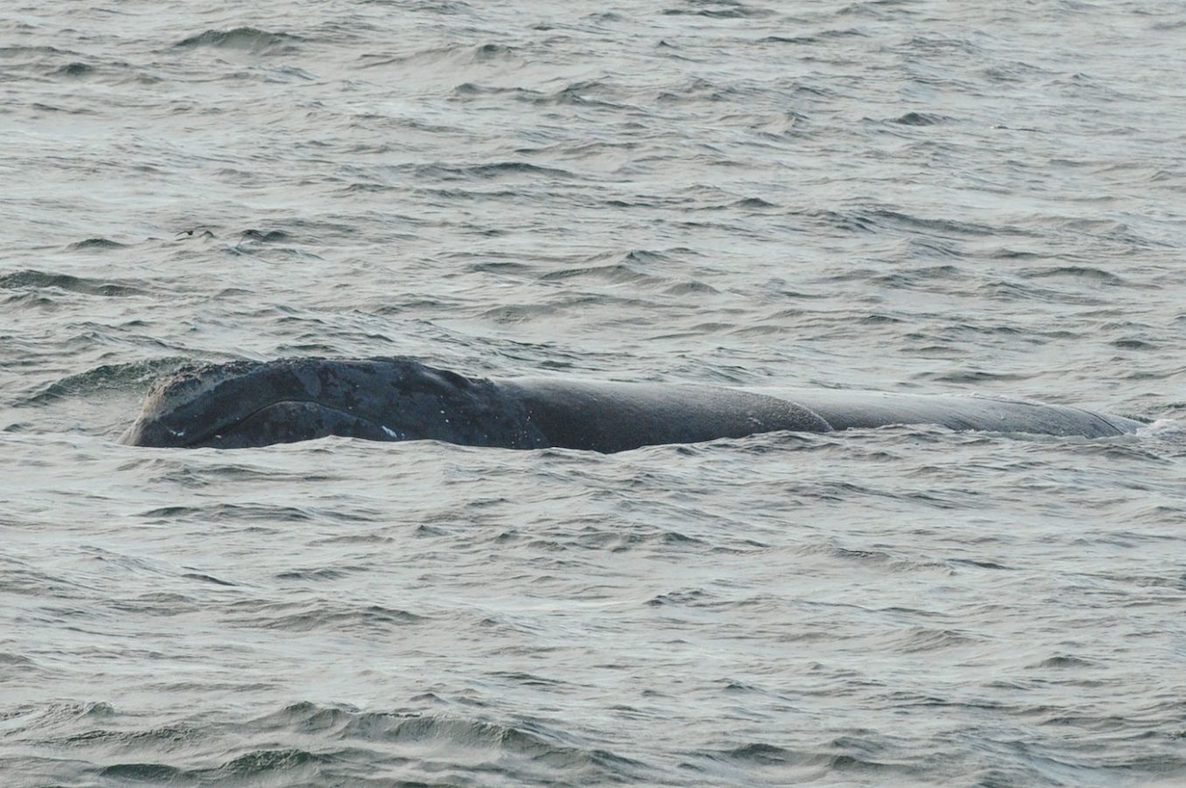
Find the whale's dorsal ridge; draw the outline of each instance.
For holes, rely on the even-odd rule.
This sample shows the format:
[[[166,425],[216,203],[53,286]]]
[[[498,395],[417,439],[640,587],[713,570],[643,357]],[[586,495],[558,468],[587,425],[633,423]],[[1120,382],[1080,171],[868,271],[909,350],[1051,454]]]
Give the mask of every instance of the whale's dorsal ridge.
[[[926,395],[826,389],[798,390],[776,395],[708,385],[581,381],[549,377],[490,380],[429,366],[409,357],[379,357],[364,359],[295,358],[187,366],[152,387],[142,412],[122,439],[131,445],[236,448],[338,435],[377,440],[433,439],[462,444],[511,448],[558,447],[613,452],[654,444],[696,442],[782,430],[818,433],[895,424],[930,424],[954,429],[1098,437],[1135,432],[1142,422],[1068,406],[972,395]]]

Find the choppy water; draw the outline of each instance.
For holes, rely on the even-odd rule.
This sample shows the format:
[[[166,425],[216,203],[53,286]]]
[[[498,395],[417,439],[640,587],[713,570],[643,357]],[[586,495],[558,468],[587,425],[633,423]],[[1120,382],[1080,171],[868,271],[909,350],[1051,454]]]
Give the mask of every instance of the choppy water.
[[[1186,284],[1186,10],[1177,2],[803,2],[672,0],[631,4],[408,2],[115,3],[15,2],[0,7],[0,765],[4,785],[243,784],[712,784],[1173,785],[1186,780]],[[825,436],[780,434],[611,455],[331,440],[234,452],[131,449],[114,443],[152,379],[186,360],[299,355],[408,354],[471,374],[569,374],[592,378],[999,393],[1066,402],[1160,421],[1145,434],[1110,440],[1035,439],[902,427]]]

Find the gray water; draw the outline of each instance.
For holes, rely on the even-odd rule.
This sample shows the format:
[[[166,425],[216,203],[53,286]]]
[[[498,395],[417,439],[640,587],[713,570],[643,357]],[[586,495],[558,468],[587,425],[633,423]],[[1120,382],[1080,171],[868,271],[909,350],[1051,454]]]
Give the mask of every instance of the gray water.
[[[3,785],[773,784],[878,785],[1174,785],[1186,782],[1186,158],[1186,9],[1179,2],[806,2],[666,0],[625,5],[440,1],[202,3],[7,1],[0,8],[0,767]],[[1019,396],[1090,407],[1152,421],[1139,435],[1097,441],[897,427],[826,435],[776,434],[608,455],[329,440],[243,451],[133,449],[116,443],[153,380],[189,360],[402,354],[469,374],[697,382],[763,389],[816,386]]]

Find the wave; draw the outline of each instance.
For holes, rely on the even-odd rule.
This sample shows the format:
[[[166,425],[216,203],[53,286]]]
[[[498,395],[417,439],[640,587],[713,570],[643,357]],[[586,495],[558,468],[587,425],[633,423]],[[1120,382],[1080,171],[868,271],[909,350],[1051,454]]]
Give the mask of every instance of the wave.
[[[275,33],[252,27],[240,27],[227,30],[209,30],[186,38],[174,44],[174,48],[186,49],[207,47],[219,49],[243,50],[258,54],[286,54],[295,51],[298,45],[308,40],[300,36],[286,33]]]
[[[40,290],[55,289],[87,295],[114,297],[145,295],[148,291],[135,282],[102,280],[30,269],[0,275],[0,289],[19,290]]]

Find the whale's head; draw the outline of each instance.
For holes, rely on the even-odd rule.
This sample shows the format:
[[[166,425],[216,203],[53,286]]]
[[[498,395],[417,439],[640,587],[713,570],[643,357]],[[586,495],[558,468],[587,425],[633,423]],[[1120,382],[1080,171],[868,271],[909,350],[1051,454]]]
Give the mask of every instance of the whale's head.
[[[435,438],[478,444],[484,442],[480,431],[472,435],[475,409],[489,409],[493,387],[488,381],[473,380],[451,372],[437,370],[406,358],[347,360],[305,358],[263,362],[242,361],[186,367],[156,384],[147,396],[141,414],[120,440],[134,446],[241,448],[314,439],[332,435],[390,441]]]

